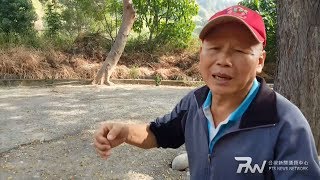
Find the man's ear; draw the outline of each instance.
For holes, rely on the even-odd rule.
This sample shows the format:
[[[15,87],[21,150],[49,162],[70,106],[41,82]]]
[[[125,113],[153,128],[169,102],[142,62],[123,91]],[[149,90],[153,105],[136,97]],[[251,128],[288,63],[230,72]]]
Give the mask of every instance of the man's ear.
[[[264,66],[264,64],[266,57],[266,51],[264,50],[262,50],[262,52],[259,57],[258,62],[257,68],[256,71],[258,74],[261,73]]]

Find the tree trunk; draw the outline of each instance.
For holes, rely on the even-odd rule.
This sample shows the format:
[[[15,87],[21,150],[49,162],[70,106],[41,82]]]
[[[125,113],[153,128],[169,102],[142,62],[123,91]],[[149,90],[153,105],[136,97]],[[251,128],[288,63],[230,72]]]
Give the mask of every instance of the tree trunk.
[[[278,64],[277,73],[274,86],[275,90],[283,95],[299,107],[307,119],[311,127],[314,136],[318,154],[320,154],[320,57],[320,0],[278,0],[278,27],[277,31],[278,47]]]
[[[132,28],[133,24],[135,20],[135,11],[133,7],[132,0],[123,0],[123,12],[122,23],[119,31],[118,32],[116,39],[102,66],[98,72],[92,83],[93,84],[97,84],[101,85],[104,84],[111,85],[110,78],[111,75],[121,56],[125,47],[126,43],[128,39],[128,36]]]

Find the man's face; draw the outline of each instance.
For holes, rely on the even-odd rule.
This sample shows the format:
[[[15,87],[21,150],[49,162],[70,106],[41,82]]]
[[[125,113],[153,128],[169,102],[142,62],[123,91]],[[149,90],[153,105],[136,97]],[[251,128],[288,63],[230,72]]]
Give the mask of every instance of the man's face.
[[[199,66],[202,77],[205,82],[214,94],[218,94],[222,95],[231,94],[235,95],[242,92],[247,93],[251,87],[253,81],[256,76],[256,74],[261,72],[264,64],[265,56],[265,52],[261,43],[258,42],[251,33],[244,25],[237,23],[227,23],[215,28],[205,37],[200,50],[200,62]]]

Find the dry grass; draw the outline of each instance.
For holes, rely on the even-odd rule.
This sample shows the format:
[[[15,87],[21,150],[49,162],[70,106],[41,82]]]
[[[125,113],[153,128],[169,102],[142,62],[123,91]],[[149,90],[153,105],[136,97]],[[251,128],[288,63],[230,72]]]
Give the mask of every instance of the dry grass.
[[[190,79],[192,80],[202,80],[202,78],[199,72],[199,65],[200,64],[196,63],[192,65],[191,68],[187,69],[185,72],[186,75],[192,78]]]
[[[7,79],[67,79],[80,78],[79,74],[75,72],[68,61],[68,57],[62,53],[52,51],[48,52],[42,52],[21,47],[18,47],[7,50],[0,50],[0,78]]]
[[[73,55],[55,51],[42,52],[22,47],[19,47],[6,50],[0,50],[0,79],[93,79],[102,64],[94,59],[89,59],[79,55]],[[201,80],[201,76],[199,72],[197,53],[194,54],[186,52],[166,55],[153,55],[141,53],[136,53],[129,56],[128,54],[122,57],[118,65],[115,69],[111,77],[111,78],[126,79],[153,79],[156,75],[160,76],[162,80]],[[260,75],[268,81],[272,81],[274,74],[275,64],[266,64],[264,70]],[[147,60],[151,57],[150,61]]]
[[[160,77],[164,80],[186,80],[187,78],[187,77],[183,72],[182,74],[181,70],[175,67],[170,67],[172,68],[161,68],[157,70],[156,71],[157,74],[161,76]]]
[[[146,79],[152,79],[154,77],[155,73],[155,71],[150,68],[145,67],[141,67],[139,68],[140,76],[141,76]]]
[[[4,51],[0,51],[0,70],[1,78],[11,78],[34,79],[42,79],[49,78],[50,76],[50,70],[48,69],[48,65],[44,62],[45,60],[44,56],[38,51],[30,51],[24,48],[20,47],[18,48],[13,48],[9,50]]]
[[[79,55],[72,55],[56,51],[49,51],[43,52],[22,47],[17,47],[0,51],[0,79],[93,79],[102,64],[95,59],[89,59]],[[140,53],[132,54],[132,56],[126,55],[121,58],[119,63],[112,75],[111,78],[126,79],[136,78],[145,79],[153,79],[156,75],[160,76],[163,80],[201,80],[198,64],[198,54],[196,53],[181,52],[181,53],[166,55],[153,55]],[[259,75],[263,77],[267,80],[271,80],[274,75],[275,64],[267,64],[264,69],[264,72]]]
[[[85,60],[85,59],[78,57],[74,57],[76,58],[72,58],[71,64],[72,64],[74,72],[78,75],[78,78],[83,79],[93,79],[96,74],[100,67],[101,66],[97,63],[95,63],[88,61]]]
[[[119,65],[121,66],[117,66],[112,74],[111,78],[127,79],[128,79],[129,75],[129,73],[130,69],[123,65]]]
[[[85,58],[81,55],[72,55],[56,51],[39,51],[22,47],[13,48],[4,50],[0,50],[0,79],[93,79],[102,64],[95,59],[91,59]],[[133,78],[152,79],[158,74],[163,80],[174,80],[197,79],[198,75],[195,55],[186,53],[180,53],[168,55],[153,55],[145,53],[137,53],[129,56],[128,54],[122,57],[119,64],[112,75],[112,78],[127,79]]]

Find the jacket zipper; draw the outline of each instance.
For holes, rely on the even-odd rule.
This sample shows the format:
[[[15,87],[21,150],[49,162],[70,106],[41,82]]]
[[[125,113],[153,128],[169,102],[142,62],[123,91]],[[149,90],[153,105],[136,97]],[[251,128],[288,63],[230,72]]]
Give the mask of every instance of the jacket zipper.
[[[219,140],[220,140],[225,136],[232,133],[239,132],[247,130],[250,130],[258,128],[263,128],[275,126],[277,124],[269,124],[265,125],[257,126],[254,127],[239,129],[228,132],[222,136],[217,140],[215,144],[217,144]],[[210,180],[210,168],[211,170],[210,166],[211,168],[212,155],[213,151],[210,153],[209,151],[208,158],[208,164],[207,175],[207,179]]]
[[[210,171],[211,167],[210,169],[211,165],[211,155],[209,152],[208,157],[208,163],[207,174],[207,178],[206,179],[210,180]]]

